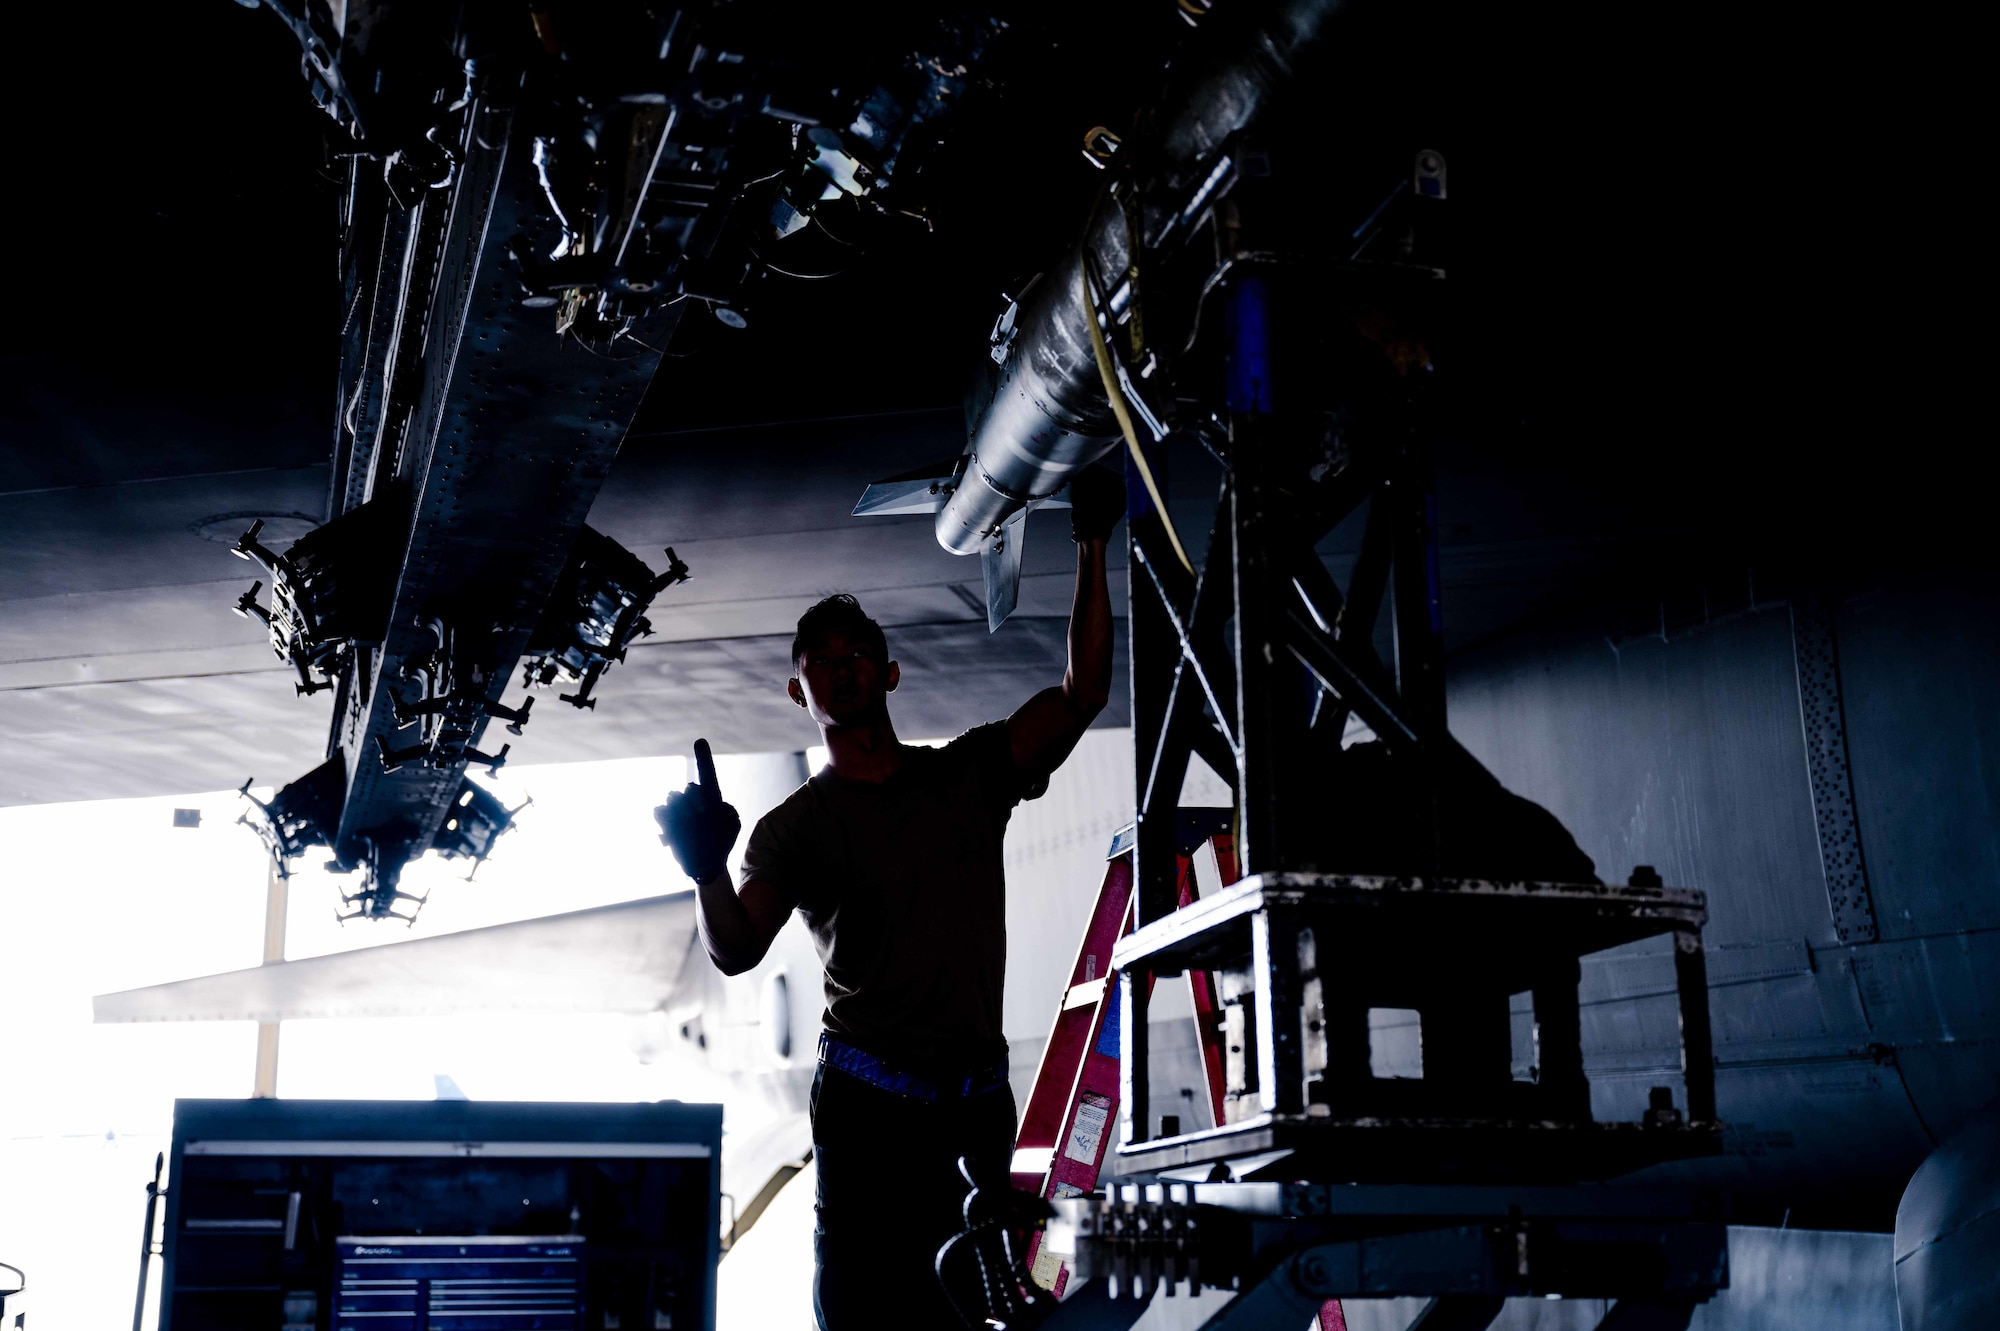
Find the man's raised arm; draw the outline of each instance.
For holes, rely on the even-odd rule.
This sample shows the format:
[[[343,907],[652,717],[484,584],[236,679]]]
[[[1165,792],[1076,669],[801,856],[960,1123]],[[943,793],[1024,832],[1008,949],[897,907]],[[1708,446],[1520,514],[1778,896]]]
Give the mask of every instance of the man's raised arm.
[[[1008,721],[1013,759],[1018,769],[1040,776],[1050,773],[1065,760],[1090,724],[1107,703],[1112,680],[1112,629],[1105,554],[1110,533],[1126,506],[1121,478],[1095,465],[1084,470],[1071,482],[1073,536],[1077,544],[1078,562],[1073,606],[1068,628],[1066,671],[1061,685],[1038,693],[1019,708]]]
[[[761,961],[797,903],[773,885],[753,878],[737,889],[727,869],[697,884],[697,920],[702,942],[713,963],[724,975],[735,975],[751,969]]]

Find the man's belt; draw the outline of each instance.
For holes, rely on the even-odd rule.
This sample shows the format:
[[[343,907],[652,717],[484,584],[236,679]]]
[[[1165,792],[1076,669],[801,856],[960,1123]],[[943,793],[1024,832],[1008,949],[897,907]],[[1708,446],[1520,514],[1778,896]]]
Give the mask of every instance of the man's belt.
[[[967,1099],[997,1090],[1008,1084],[1008,1060],[1004,1057],[994,1066],[950,1079],[934,1079],[903,1070],[823,1031],[820,1036],[818,1056],[820,1062],[877,1088],[909,1098],[925,1101]]]

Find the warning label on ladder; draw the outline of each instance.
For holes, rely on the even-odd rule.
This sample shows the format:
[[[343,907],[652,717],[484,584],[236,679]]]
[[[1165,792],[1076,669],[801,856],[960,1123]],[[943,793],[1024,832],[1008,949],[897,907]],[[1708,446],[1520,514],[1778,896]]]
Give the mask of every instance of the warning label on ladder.
[[[1081,1095],[1065,1150],[1065,1156],[1087,1165],[1095,1165],[1098,1160],[1105,1131],[1115,1103],[1109,1096],[1087,1091]]]

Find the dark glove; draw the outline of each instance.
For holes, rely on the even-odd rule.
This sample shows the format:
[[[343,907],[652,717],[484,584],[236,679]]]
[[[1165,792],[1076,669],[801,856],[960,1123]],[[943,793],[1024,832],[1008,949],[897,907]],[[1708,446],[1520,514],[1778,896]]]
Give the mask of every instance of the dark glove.
[[[935,1271],[946,1295],[967,1328],[998,1327],[1010,1331],[1025,1331],[1046,1321],[1057,1307],[1055,1300],[1035,1283],[1026,1259],[1033,1234],[1043,1230],[1053,1210],[1041,1197],[1012,1189],[1004,1173],[984,1183],[973,1183],[976,1170],[969,1159],[960,1157],[959,1171],[973,1186],[962,1207],[966,1228],[942,1245],[935,1259]]]
[[[705,882],[726,870],[728,859],[742,828],[737,810],[699,783],[690,783],[683,791],[671,794],[666,803],[653,811],[662,831],[662,841],[670,846],[683,871],[696,883]]]
[[[1106,540],[1128,507],[1123,473],[1092,464],[1079,471],[1069,482],[1073,540],[1080,544],[1094,540]]]

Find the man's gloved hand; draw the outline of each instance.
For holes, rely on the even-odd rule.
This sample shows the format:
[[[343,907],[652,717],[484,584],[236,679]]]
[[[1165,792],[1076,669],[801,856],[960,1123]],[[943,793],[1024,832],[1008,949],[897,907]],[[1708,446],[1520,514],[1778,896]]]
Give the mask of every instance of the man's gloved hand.
[[[662,841],[670,846],[683,871],[697,884],[711,879],[727,869],[728,858],[741,831],[741,819],[733,806],[714,798],[698,783],[689,783],[683,791],[670,794],[666,803],[653,811],[662,831]]]
[[[1127,497],[1122,473],[1097,465],[1090,465],[1078,472],[1069,482],[1073,540],[1080,544],[1096,540],[1107,540],[1118,522],[1126,513]]]
[[[959,1171],[972,1187],[962,1207],[966,1228],[944,1244],[935,1258],[935,1271],[948,1299],[967,1328],[994,1327],[1022,1331],[1041,1325],[1054,1311],[1057,1303],[1035,1283],[1027,1258],[1032,1235],[1043,1230],[1054,1209],[1035,1194],[1013,1190],[1005,1173],[997,1173],[983,1182],[975,1182],[975,1173],[994,1174],[990,1169],[978,1169],[969,1158],[960,1157]]]
[[[742,828],[738,811],[722,800],[712,757],[706,740],[698,740],[694,749],[699,780],[686,786],[684,791],[671,794],[666,803],[653,811],[662,831],[661,841],[669,845],[684,872],[698,884],[725,872],[729,855]]]

